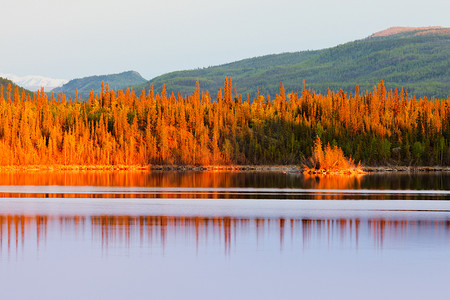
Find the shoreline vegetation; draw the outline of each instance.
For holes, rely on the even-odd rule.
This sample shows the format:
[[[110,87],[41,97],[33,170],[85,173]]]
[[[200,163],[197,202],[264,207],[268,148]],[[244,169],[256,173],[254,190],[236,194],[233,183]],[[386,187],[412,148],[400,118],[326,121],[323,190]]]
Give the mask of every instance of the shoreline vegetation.
[[[286,92],[282,83],[276,96],[258,94],[254,99],[238,93],[230,78],[226,78],[223,87],[214,98],[208,91],[201,91],[198,81],[194,92],[190,94],[168,92],[164,87],[160,93],[153,90],[142,90],[139,96],[130,88],[126,90],[111,90],[106,82],[98,94],[91,93],[87,100],[76,94],[75,99],[66,97],[63,93],[47,95],[43,90],[31,95],[20,93],[18,88],[7,87],[3,98],[3,85],[0,86],[0,166],[34,166],[38,169],[150,169],[166,165],[162,169],[178,168],[183,169],[195,168],[208,169],[200,166],[243,166],[306,165],[312,172],[325,173],[336,167],[341,171],[353,168],[353,160],[369,166],[395,165],[418,166],[450,166],[450,99],[418,98],[396,89],[388,91],[382,81],[371,91],[360,92],[357,85],[354,93],[329,91],[325,96],[303,86],[302,93]],[[331,159],[326,158],[317,165],[308,160],[313,154],[317,136],[327,146]],[[352,161],[338,158],[349,157]]]
[[[236,172],[267,172],[290,173],[299,173],[307,174],[311,176],[334,175],[364,175],[374,173],[411,173],[434,172],[450,172],[450,166],[361,166],[359,172],[329,172],[323,171],[311,172],[303,167],[298,165],[207,165],[203,166],[183,165],[149,165],[145,166],[139,165],[25,165],[21,166],[0,166],[0,172],[50,172],[69,171],[90,172],[103,171],[148,172],[157,171],[180,172],[188,172],[192,171],[199,172],[203,171],[214,172],[214,171],[221,172],[225,171]]]
[[[303,173],[313,175],[361,175],[366,173],[362,169],[360,162],[355,166],[354,160],[350,157],[350,158],[345,157],[342,149],[337,146],[331,147],[329,143],[323,148],[320,136],[317,136],[312,150],[313,154],[308,163],[303,165]]]

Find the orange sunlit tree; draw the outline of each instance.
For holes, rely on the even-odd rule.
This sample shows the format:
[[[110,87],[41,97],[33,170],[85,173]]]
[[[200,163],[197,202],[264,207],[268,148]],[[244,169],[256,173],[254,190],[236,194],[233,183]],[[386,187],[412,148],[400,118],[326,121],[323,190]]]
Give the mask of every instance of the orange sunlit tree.
[[[132,89],[111,90],[106,82],[98,94],[91,92],[87,99],[78,94],[73,98],[68,98],[63,93],[47,95],[42,89],[33,95],[20,93],[18,88],[3,87],[6,95],[0,99],[0,166],[53,165],[73,166],[90,165],[103,166],[165,164],[196,165],[253,164],[302,164],[311,156],[315,137],[319,135],[324,144],[337,145],[345,155],[367,164],[395,163],[400,164],[450,164],[450,99],[418,99],[402,90],[386,90],[383,81],[371,91],[360,92],[357,86],[354,93],[334,92],[330,91],[325,95],[317,94],[304,86],[301,94],[286,91],[280,83],[280,93],[274,96],[259,94],[253,99],[239,95],[230,78],[226,78],[223,90],[219,90],[215,98],[207,91],[201,91],[197,80],[197,89],[191,94],[167,92],[164,87],[159,93],[150,88],[137,94]]]
[[[355,166],[354,160],[345,156],[341,148],[337,146],[332,147],[328,143],[324,148],[319,136],[317,136],[313,149],[313,154],[309,161],[309,164],[304,164],[304,173],[313,174],[362,174],[363,172],[359,162],[357,166]]]

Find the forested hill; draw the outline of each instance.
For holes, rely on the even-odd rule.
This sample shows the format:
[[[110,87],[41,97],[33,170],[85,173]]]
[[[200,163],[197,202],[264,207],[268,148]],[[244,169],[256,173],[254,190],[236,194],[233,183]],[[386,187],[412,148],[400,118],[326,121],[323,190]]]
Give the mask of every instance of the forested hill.
[[[116,88],[119,89],[123,89],[134,85],[138,85],[147,82],[138,72],[134,71],[128,71],[117,74],[113,74],[97,76],[92,76],[76,79],[70,80],[69,82],[58,88],[56,88],[51,92],[57,93],[61,93],[61,88],[65,95],[73,97],[77,91],[84,96],[89,94],[92,90],[96,93],[101,91],[102,82],[108,82],[110,88],[112,89]]]
[[[370,37],[323,50],[277,54],[247,59],[223,65],[193,70],[173,72],[156,77],[144,85],[136,87],[137,90],[143,87],[149,88],[152,82],[156,91],[161,91],[164,82],[168,91],[179,91],[192,92],[197,78],[199,78],[201,90],[208,90],[214,94],[223,86],[224,78],[229,75],[237,85],[238,92],[245,95],[249,93],[252,99],[258,86],[261,93],[276,95],[281,80],[287,91],[301,92],[302,80],[306,81],[307,87],[326,94],[329,88],[335,91],[341,89],[347,92],[353,91],[357,83],[361,89],[372,89],[380,80],[384,80],[388,89],[404,87],[408,92],[420,96],[446,98],[450,93],[450,28],[433,27],[425,28],[407,28],[403,27],[388,29]]]
[[[16,91],[16,86],[17,88],[17,92],[22,96],[23,92],[28,98],[28,96],[33,97],[34,93],[30,91],[15,84],[10,80],[0,77],[0,99],[3,95],[3,99],[7,100],[8,98],[7,94],[8,92],[8,86],[9,84],[11,88],[10,93],[10,99],[14,99],[14,94]]]

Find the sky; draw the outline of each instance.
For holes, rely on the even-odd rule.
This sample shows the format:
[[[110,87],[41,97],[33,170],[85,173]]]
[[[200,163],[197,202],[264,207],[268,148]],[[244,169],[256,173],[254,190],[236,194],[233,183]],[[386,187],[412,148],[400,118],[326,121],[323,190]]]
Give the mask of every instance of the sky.
[[[0,0],[0,73],[9,73],[21,76],[34,75],[68,79],[134,70],[147,79],[172,71],[205,67],[268,54],[327,48],[366,37],[375,32],[394,26],[439,26],[450,27],[450,0],[381,0],[375,1],[353,0],[228,0],[224,1],[206,0],[76,0]]]

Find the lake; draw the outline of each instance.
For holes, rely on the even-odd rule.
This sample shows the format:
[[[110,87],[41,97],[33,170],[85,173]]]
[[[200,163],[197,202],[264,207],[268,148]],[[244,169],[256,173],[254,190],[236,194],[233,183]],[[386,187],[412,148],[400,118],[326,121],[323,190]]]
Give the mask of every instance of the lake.
[[[261,172],[80,172],[16,172],[0,173],[0,299],[299,299],[447,299],[450,270],[450,178],[449,173],[419,174],[376,174],[354,177],[312,177],[291,173]]]

